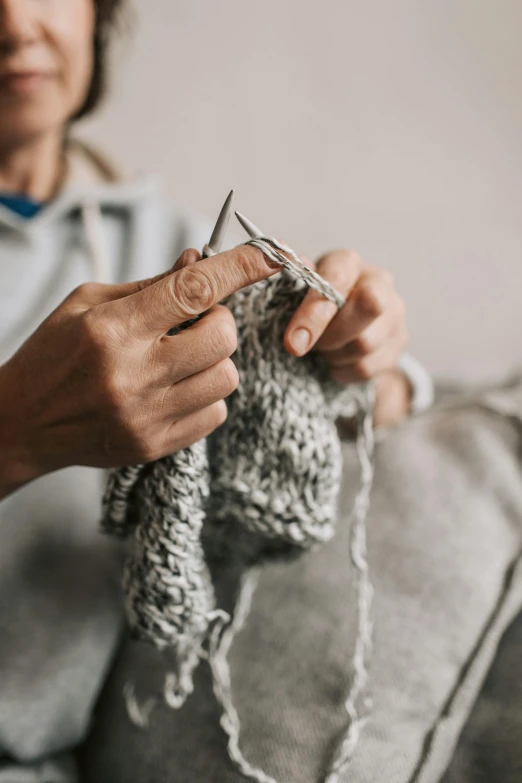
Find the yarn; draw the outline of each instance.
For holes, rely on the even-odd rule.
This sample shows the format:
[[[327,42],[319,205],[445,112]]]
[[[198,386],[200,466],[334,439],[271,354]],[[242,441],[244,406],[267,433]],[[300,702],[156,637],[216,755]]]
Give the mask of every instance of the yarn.
[[[330,379],[327,368],[318,353],[294,358],[283,347],[283,336],[290,319],[311,286],[341,307],[345,300],[313,270],[303,264],[291,249],[269,237],[249,242],[286,268],[280,273],[231,295],[225,301],[237,323],[238,347],[233,356],[240,378],[237,390],[228,399],[228,417],[224,424],[206,439],[148,465],[130,466],[111,471],[103,498],[102,530],[130,541],[130,552],[124,567],[123,586],[127,616],[133,636],[173,652],[176,664],[164,683],[164,698],[171,707],[180,708],[193,688],[193,673],[201,658],[208,658],[212,670],[214,691],[223,711],[221,724],[228,736],[228,754],[245,778],[263,783],[277,783],[269,776],[249,764],[239,748],[240,722],[232,702],[227,652],[246,617],[262,565],[269,560],[293,558],[331,539],[335,532],[337,501],[342,475],[342,454],[335,421],[340,415],[355,419],[362,482],[355,501],[351,532],[351,557],[356,581],[358,628],[354,654],[352,684],[345,704],[349,723],[326,780],[335,783],[353,755],[365,717],[360,702],[366,691],[368,658],[371,647],[371,593],[366,556],[365,521],[373,475],[372,384],[345,386]],[[217,605],[210,569],[217,562],[221,567],[234,564],[244,570],[241,586],[232,617]],[[140,724],[139,707],[132,698],[128,710]]]

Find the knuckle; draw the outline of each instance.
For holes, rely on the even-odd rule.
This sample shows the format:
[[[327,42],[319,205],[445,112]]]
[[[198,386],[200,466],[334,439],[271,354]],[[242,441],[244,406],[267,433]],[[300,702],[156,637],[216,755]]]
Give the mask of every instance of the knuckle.
[[[210,308],[217,297],[217,286],[211,277],[194,265],[180,270],[171,276],[171,293],[175,300],[187,316],[194,316]]]
[[[217,343],[217,347],[219,354],[225,354],[228,358],[236,351],[238,342],[237,331],[235,323],[228,318],[223,318],[217,325],[214,331],[214,337]]]
[[[395,286],[395,282],[394,275],[387,269],[379,269],[379,275],[381,280],[387,287],[392,288]]]
[[[90,347],[100,349],[105,347],[107,340],[107,330],[106,325],[94,308],[85,311],[82,315],[80,323],[83,338]]]
[[[92,282],[86,282],[79,285],[73,290],[69,296],[73,299],[85,300],[89,301],[97,291],[99,284]]]
[[[205,423],[202,431],[204,437],[210,434],[219,427],[227,420],[228,414],[228,409],[225,400],[221,399],[209,406],[204,412],[204,419]]]
[[[220,396],[227,396],[236,390],[239,384],[239,374],[234,362],[230,359],[225,359],[218,364],[218,372],[219,372],[217,384]]]
[[[349,269],[356,273],[363,268],[364,263],[362,258],[358,252],[352,249],[340,249],[342,250],[333,251],[330,255],[331,260],[335,259],[338,263],[339,269]]]
[[[132,460],[134,463],[143,462],[143,463],[150,462],[162,456],[160,438],[151,434],[150,422],[135,420],[131,421],[120,421],[120,438],[124,446],[125,451],[128,455],[128,460]]]
[[[163,456],[162,452],[151,439],[143,438],[135,438],[135,443],[134,450],[136,455],[135,459],[141,463],[150,463]]]
[[[376,318],[383,314],[385,310],[385,300],[379,287],[375,285],[370,284],[361,289],[358,296],[358,307],[365,315],[371,318]]]
[[[355,363],[354,369],[357,377],[361,380],[370,380],[373,376],[373,368],[372,363],[366,358],[362,359]]]
[[[343,251],[348,261],[352,264],[356,264],[362,266],[362,258],[358,252],[352,249],[347,249]]]
[[[102,377],[100,382],[101,390],[101,394],[105,408],[112,412],[118,418],[120,418],[125,401],[129,398],[130,391],[127,385],[118,375],[108,373]]]
[[[161,451],[162,447],[160,440],[152,431],[150,417],[130,412],[127,406],[122,404],[119,398],[115,411],[104,411],[106,422],[104,429],[103,446],[105,453],[115,455],[119,464],[134,464],[151,462],[165,455],[167,451]]]
[[[213,414],[214,428],[221,426],[227,419],[228,415],[228,408],[224,400],[220,400],[214,404],[213,409]]]
[[[63,301],[72,305],[88,304],[96,300],[98,291],[101,284],[90,281],[91,282],[85,282],[75,287],[67,296]]]
[[[333,249],[322,255],[317,262],[317,266],[318,270],[322,269],[326,263],[331,267],[335,265],[340,271],[348,267],[356,270],[361,268],[363,265],[363,261],[359,253],[353,250],[340,248],[338,249]]]
[[[355,350],[357,354],[365,356],[371,353],[375,349],[374,339],[371,334],[363,333],[354,339],[354,344]]]

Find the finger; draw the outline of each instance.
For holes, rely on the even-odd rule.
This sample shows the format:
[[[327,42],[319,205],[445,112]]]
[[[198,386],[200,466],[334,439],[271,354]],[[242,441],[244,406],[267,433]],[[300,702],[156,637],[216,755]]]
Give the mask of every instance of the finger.
[[[151,449],[146,461],[151,462],[187,447],[205,438],[225,421],[227,417],[227,408],[225,400],[219,400],[207,408],[197,411],[171,423],[163,433],[157,444]]]
[[[350,362],[343,366],[330,367],[330,375],[333,379],[346,384],[365,381],[372,379],[382,372],[395,368],[400,354],[404,345],[404,338],[402,330],[383,346],[373,353],[358,359],[354,362]]]
[[[182,254],[178,259],[173,267],[172,271],[177,271],[180,269],[185,268],[201,260],[201,253],[200,253],[194,249],[188,249],[182,253]]]
[[[191,248],[187,248],[182,253],[173,266],[169,269],[153,277],[131,282],[113,287],[118,289],[120,295],[114,298],[120,298],[134,295],[151,287],[170,276],[175,270],[183,268],[192,264],[200,260],[201,256],[198,250]]]
[[[120,320],[123,328],[136,337],[146,339],[156,336],[207,310],[235,291],[273,275],[280,270],[280,266],[268,260],[260,250],[249,245],[241,246],[178,270],[142,290],[111,305],[113,312]]]
[[[215,304],[204,317],[186,329],[173,336],[162,335],[151,349],[150,354],[151,371],[161,385],[171,385],[196,374],[231,356],[237,348],[237,329],[233,315],[227,307]]]
[[[329,325],[328,332],[320,337],[315,346],[320,350],[334,350],[342,347],[362,333],[369,325],[384,314],[394,293],[393,277],[385,270],[372,268],[362,274],[353,289],[345,306],[338,313]]]
[[[163,396],[157,416],[164,418],[165,422],[172,422],[174,410],[176,418],[180,418],[209,406],[233,393],[237,388],[239,381],[238,371],[234,363],[229,357],[218,363],[167,388]]]
[[[403,301],[397,296],[393,304],[387,309],[385,313],[374,321],[355,338],[342,347],[329,351],[320,351],[330,366],[340,366],[354,362],[361,358],[377,351],[396,335],[400,327],[406,333]]]
[[[153,277],[121,284],[107,284],[90,282],[83,284],[73,291],[67,299],[70,300],[71,308],[82,311],[132,295],[163,280],[175,270],[191,264],[200,259],[200,253],[192,247],[184,251],[173,266],[167,270]]]
[[[303,355],[316,343],[327,327],[339,312],[337,305],[326,298],[316,290],[310,289],[290,321],[285,333],[284,344],[286,349],[294,355]],[[347,298],[361,275],[362,261],[356,253],[344,251],[335,251],[322,257],[315,266],[317,272],[335,288],[343,297]]]

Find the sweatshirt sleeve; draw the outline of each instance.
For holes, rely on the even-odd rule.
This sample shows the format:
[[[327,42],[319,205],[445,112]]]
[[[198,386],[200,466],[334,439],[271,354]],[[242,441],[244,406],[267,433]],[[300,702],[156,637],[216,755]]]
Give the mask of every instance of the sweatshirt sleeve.
[[[398,366],[406,377],[410,384],[412,389],[412,395],[410,403],[410,413],[414,415],[418,414],[428,409],[433,405],[434,399],[434,384],[431,375],[423,365],[409,353],[403,352],[399,358]]]

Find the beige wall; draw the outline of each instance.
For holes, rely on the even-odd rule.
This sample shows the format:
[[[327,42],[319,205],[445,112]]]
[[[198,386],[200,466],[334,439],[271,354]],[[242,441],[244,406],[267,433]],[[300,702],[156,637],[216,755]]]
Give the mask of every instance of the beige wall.
[[[308,256],[335,246],[355,247],[370,261],[392,269],[408,303],[412,350],[434,371],[480,378],[505,372],[522,361],[522,8],[519,0],[169,0],[144,0],[137,12],[136,32],[122,53],[111,104],[83,130],[131,168],[162,172],[170,194],[214,216],[229,188],[236,187],[239,208],[269,232],[282,237]]]

